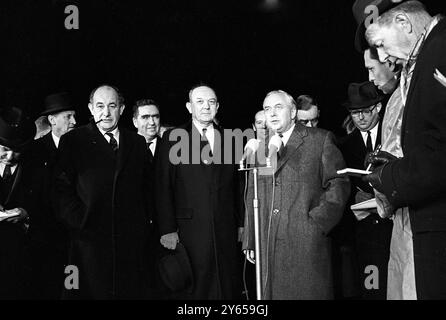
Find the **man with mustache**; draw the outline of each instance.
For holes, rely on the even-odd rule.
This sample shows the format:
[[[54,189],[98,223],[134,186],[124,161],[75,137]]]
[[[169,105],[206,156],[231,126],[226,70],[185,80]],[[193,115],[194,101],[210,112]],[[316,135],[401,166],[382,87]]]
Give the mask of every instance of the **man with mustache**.
[[[444,250],[446,243],[446,201],[444,195],[446,191],[446,173],[444,162],[446,155],[446,108],[446,92],[434,75],[436,69],[444,74],[446,63],[446,20],[440,15],[432,17],[420,1],[406,1],[394,7],[382,9],[376,21],[368,26],[365,35],[369,44],[377,49],[381,62],[389,61],[403,66],[400,84],[404,109],[401,133],[401,143],[404,156],[397,158],[387,153],[378,154],[372,161],[375,166],[373,173],[363,179],[385,195],[391,206],[395,208],[408,207],[413,234],[417,299],[446,299],[446,255]]]

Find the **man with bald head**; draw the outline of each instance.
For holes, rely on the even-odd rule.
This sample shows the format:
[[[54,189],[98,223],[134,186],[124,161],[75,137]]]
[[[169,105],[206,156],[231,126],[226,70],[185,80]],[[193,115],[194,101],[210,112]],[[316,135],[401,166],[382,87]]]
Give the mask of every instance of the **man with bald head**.
[[[142,297],[143,271],[142,259],[145,234],[150,219],[149,208],[149,187],[150,177],[145,139],[139,135],[118,126],[125,107],[123,98],[118,89],[109,85],[102,85],[92,91],[88,107],[93,117],[92,122],[69,132],[62,136],[59,147],[60,156],[55,173],[54,201],[61,221],[69,228],[71,236],[70,264],[79,269],[79,288],[65,287],[64,298],[75,299],[137,299]]]
[[[160,243],[169,250],[176,250],[179,244],[184,247],[190,261],[192,276],[189,285],[184,285],[185,281],[176,285],[175,297],[181,299],[211,300],[234,299],[240,296],[238,259],[237,242],[239,229],[243,222],[240,216],[241,196],[235,159],[230,164],[225,161],[220,163],[210,161],[202,154],[209,153],[226,160],[230,152],[224,147],[231,141],[225,141],[223,129],[215,124],[215,118],[220,107],[215,91],[207,85],[201,84],[191,88],[186,107],[191,116],[191,121],[184,125],[171,131],[167,131],[163,137],[156,163],[156,206],[157,220],[161,236]],[[187,146],[184,156],[186,160],[176,164],[171,160],[171,149],[179,142]],[[183,132],[187,138],[179,141],[176,132]],[[202,155],[196,163],[193,159],[195,154]]]

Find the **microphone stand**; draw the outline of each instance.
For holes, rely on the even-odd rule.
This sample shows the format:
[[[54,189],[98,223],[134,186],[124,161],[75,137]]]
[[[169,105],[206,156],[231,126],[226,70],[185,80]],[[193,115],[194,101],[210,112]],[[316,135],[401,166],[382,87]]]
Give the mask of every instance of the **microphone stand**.
[[[245,168],[244,161],[240,161],[240,167],[239,172],[245,172],[252,171],[253,175],[254,187],[253,210],[254,208],[254,226],[255,248],[255,258],[256,280],[256,296],[259,301],[263,299],[261,261],[261,254],[260,231],[260,219],[259,210],[258,187],[258,173],[259,169],[271,169],[270,162],[267,158],[267,167],[260,167]]]

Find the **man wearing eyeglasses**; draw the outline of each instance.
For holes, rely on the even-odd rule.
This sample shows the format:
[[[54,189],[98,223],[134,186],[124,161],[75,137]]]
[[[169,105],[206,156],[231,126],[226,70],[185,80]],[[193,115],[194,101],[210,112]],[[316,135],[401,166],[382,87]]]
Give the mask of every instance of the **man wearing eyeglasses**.
[[[308,95],[301,95],[296,99],[297,109],[297,120],[303,125],[309,127],[318,127],[320,111],[317,105],[312,97]]]
[[[392,221],[388,219],[381,219],[375,209],[369,211],[369,215],[361,221],[354,222],[355,218],[349,216],[344,218],[353,220],[353,241],[356,245],[359,269],[359,279],[362,299],[373,300],[377,299],[382,300],[386,299],[387,264],[389,256],[390,240],[392,229]],[[349,111],[353,123],[356,128],[343,142],[340,147],[348,168],[365,169],[364,162],[367,153],[372,152],[381,144],[381,125],[380,112],[383,106],[385,96],[379,92],[372,82],[354,83],[349,85],[347,102],[343,104]],[[352,196],[350,205],[374,198],[373,189],[359,178],[352,177]],[[364,284],[370,274],[365,272],[368,266],[377,266],[379,273],[379,289],[368,290]]]

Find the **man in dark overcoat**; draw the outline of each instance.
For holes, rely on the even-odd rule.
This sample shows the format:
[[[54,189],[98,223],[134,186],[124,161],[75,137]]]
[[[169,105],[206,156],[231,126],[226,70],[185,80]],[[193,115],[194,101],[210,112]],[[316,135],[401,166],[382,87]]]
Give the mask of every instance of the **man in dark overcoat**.
[[[207,85],[199,85],[190,91],[187,107],[192,116],[192,121],[182,127],[166,132],[161,143],[156,169],[156,189],[157,219],[161,236],[161,244],[168,249],[174,250],[179,241],[183,244],[189,257],[193,275],[193,286],[177,294],[180,299],[232,299],[239,296],[239,276],[237,244],[238,227],[242,225],[240,214],[240,194],[236,168],[233,159],[225,164],[226,152],[223,130],[214,123],[219,105],[215,91]],[[181,146],[185,147],[180,151],[183,161],[175,161],[175,147]],[[221,159],[221,163],[203,155],[212,155],[214,159]]]
[[[142,297],[143,283],[142,272],[143,248],[146,226],[149,222],[148,205],[149,195],[148,184],[150,179],[145,141],[143,137],[118,126],[119,120],[124,110],[124,102],[119,90],[107,84],[94,89],[90,96],[89,108],[94,120],[89,124],[71,131],[62,136],[59,147],[59,160],[55,170],[55,180],[54,199],[59,217],[70,230],[71,245],[70,252],[70,264],[79,270],[79,288],[74,287],[71,283],[65,285],[65,298],[96,299],[137,299]]]

